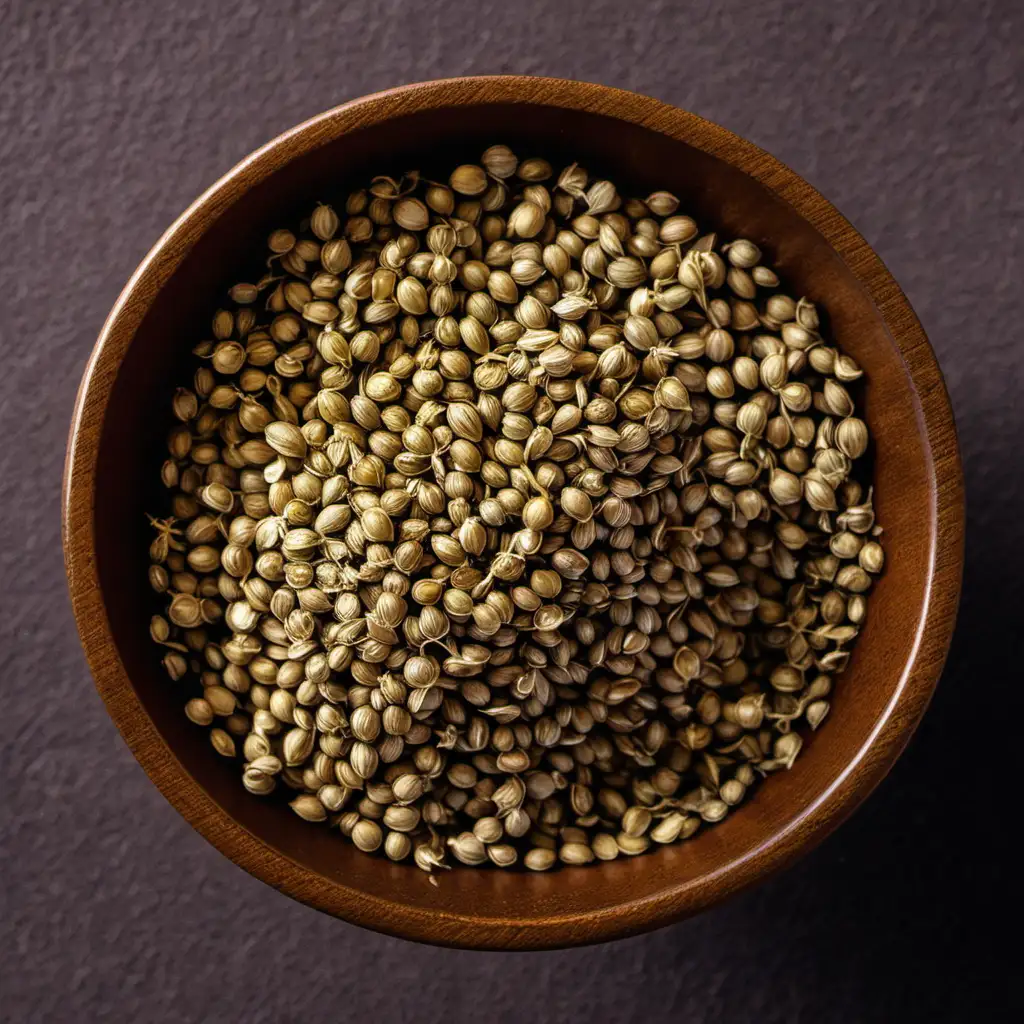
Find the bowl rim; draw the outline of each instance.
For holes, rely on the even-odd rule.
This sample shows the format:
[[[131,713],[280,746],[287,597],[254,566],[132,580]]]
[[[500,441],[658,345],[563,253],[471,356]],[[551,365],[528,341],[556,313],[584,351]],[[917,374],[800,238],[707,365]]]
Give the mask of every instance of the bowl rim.
[[[218,850],[256,877],[309,906],[386,934],[442,945],[479,949],[554,948],[608,940],[647,931],[696,912],[788,865],[831,833],[880,782],[909,740],[937,684],[953,632],[963,563],[964,505],[961,463],[950,403],[935,356],[908,301],[875,252],[835,208],[797,174],[754,144],[699,116],[644,95],[592,83],[528,76],[479,76],[414,83],[355,99],[302,122],[251,153],[198,197],[167,229],[135,270],[106,319],[84,370],[71,422],[62,492],[62,533],[68,586],[82,645],[97,688],[124,739],[152,781],[185,819]],[[245,192],[289,162],[346,133],[396,117],[439,107],[497,104],[545,105],[607,115],[666,135],[732,164],[792,207],[821,234],[872,299],[900,353],[917,398],[932,492],[930,569],[924,609],[908,660],[891,700],[856,755],[786,828],[769,836],[754,850],[714,871],[655,894],[602,909],[530,919],[488,918],[429,910],[387,900],[317,876],[240,825],[193,779],[164,741],[134,691],[118,653],[100,590],[93,531],[97,461],[104,415],[123,356],[158,292],[209,224]]]

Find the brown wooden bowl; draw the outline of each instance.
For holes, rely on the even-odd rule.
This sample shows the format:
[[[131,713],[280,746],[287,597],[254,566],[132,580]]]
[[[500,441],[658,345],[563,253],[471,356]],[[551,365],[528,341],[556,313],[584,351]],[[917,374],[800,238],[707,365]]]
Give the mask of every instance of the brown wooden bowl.
[[[814,189],[769,155],[721,127],[647,97],[590,84],[527,76],[441,81],[408,86],[345,104],[282,135],[246,159],[199,198],[166,232],[133,275],[104,325],[81,383],[70,435],[63,500],[66,569],[78,628],[98,688],[130,748],[164,795],[203,836],[247,871],[300,901],[363,926],[421,941],[472,948],[521,949],[575,945],[634,934],[692,914],[789,864],[831,832],[879,782],[909,739],[936,685],[953,628],[961,575],[963,524],[961,469],[950,406],[932,350],[902,292],[865,241]],[[539,875],[457,868],[434,885],[415,867],[361,854],[333,832],[303,822],[282,804],[254,799],[240,786],[238,766],[214,756],[205,733],[185,720],[183,691],[166,678],[148,635],[148,618],[156,609],[146,581],[148,530],[144,512],[162,507],[155,487],[173,384],[189,378],[190,346],[208,333],[209,315],[230,283],[248,274],[269,230],[297,220],[308,206],[376,173],[452,166],[500,140],[520,154],[578,161],[642,195],[655,188],[671,189],[704,227],[757,241],[794,295],[806,294],[828,311],[833,338],[867,370],[866,417],[876,442],[876,505],[890,559],[850,666],[837,685],[832,714],[789,773],[773,776],[742,809],[694,840],[640,857]]]

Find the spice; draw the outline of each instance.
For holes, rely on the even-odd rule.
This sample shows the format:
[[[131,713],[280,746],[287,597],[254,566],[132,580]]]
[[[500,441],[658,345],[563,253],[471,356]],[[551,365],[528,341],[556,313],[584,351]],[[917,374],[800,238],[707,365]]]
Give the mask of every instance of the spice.
[[[543,870],[631,856],[691,837],[744,802],[760,776],[793,766],[805,731],[819,728],[829,713],[832,686],[866,617],[865,594],[885,561],[861,467],[870,439],[851,388],[862,370],[831,344],[814,303],[784,295],[758,244],[701,233],[670,192],[624,200],[615,183],[497,146],[438,179],[379,177],[337,206],[318,204],[305,225],[271,232],[266,275],[229,289],[230,308],[215,310],[191,388],[176,388],[162,480],[171,493],[168,518],[154,519],[148,578],[165,605],[149,629],[192,722],[207,727],[216,752],[243,759],[242,784],[255,796],[286,790],[299,817],[332,825],[360,849],[435,871],[455,863]]]

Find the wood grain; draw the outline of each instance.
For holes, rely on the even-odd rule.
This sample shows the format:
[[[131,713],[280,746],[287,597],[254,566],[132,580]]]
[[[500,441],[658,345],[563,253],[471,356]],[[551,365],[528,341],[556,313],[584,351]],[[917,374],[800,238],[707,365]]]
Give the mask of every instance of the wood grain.
[[[875,253],[834,208],[793,172],[753,145],[712,123],[649,98],[592,84],[522,76],[447,80],[403,87],[340,106],[286,133],[246,159],[199,198],[166,232],[133,275],[105,323],[81,383],[70,432],[63,497],[65,563],[76,620],[96,685],[130,748],[158,787],[198,832],[251,874],[311,906],[382,932],[445,945],[497,949],[547,948],[605,940],[646,930],[694,913],[789,864],[831,832],[875,787],[907,743],[937,683],[953,628],[963,559],[963,493],[958,447],[949,403],[935,357],[908,302]],[[456,868],[433,887],[418,869],[366,857],[324,829],[311,828],[278,803],[253,800],[239,785],[237,767],[213,756],[204,734],[184,719],[182,693],[163,673],[149,642],[147,623],[154,606],[145,580],[145,509],[158,506],[148,481],[157,475],[166,403],[223,288],[249,267],[245,254],[312,200],[337,195],[367,173],[451,165],[500,140],[520,153],[572,158],[638,192],[669,187],[704,224],[758,241],[793,292],[810,296],[828,311],[832,335],[867,369],[866,416],[876,441],[876,502],[890,559],[850,667],[837,686],[833,713],[789,774],[773,777],[742,810],[693,842],[637,858],[538,876]]]

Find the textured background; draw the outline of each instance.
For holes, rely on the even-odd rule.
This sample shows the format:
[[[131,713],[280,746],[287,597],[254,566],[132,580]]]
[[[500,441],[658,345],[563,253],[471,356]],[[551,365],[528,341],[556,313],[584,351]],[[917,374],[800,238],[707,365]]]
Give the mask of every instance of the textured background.
[[[417,1022],[610,1020],[812,1022],[1008,1020],[1015,1001],[1005,950],[1016,934],[997,940],[988,917],[1012,890],[1006,821],[1019,817],[1012,679],[1020,664],[1020,541],[1010,516],[1022,508],[1020,302],[1022,16],[1016,2],[863,2],[523,3],[432,4],[427,0],[125,3],[0,0],[0,340],[0,519],[0,643],[3,649],[0,763],[0,1019],[15,1021],[322,1021],[383,1016]],[[165,226],[203,189],[253,148],[294,123],[348,98],[411,80],[484,72],[553,73],[636,89],[691,109],[748,137],[804,175],[854,222],[900,281],[926,327],[944,368],[961,432],[969,498],[968,564],[958,633],[943,684],[917,738],[889,779],[851,822],[791,872],[693,921],[627,942],[554,954],[483,955],[430,949],[360,931],[295,904],[235,868],[192,832],[149,783],[119,738],[91,684],[74,634],[59,553],[58,501],[65,435],[77,383],[97,330],[126,278]]]

